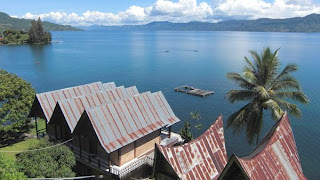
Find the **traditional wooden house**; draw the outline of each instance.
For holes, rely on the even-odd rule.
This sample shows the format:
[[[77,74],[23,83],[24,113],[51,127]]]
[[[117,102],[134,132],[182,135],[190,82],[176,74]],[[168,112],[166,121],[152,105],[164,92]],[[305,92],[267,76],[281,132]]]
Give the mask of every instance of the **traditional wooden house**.
[[[83,113],[73,132],[73,149],[78,152],[76,156],[84,157],[82,163],[92,170],[103,172],[109,172],[122,178],[135,169],[144,164],[148,164],[152,166],[153,160],[153,155],[149,156],[154,150],[154,144],[161,142],[161,129],[172,125],[180,121],[175,115],[161,92],[152,93],[148,92],[111,103],[87,109]]]
[[[156,145],[155,156],[153,171],[153,177],[158,180],[174,180],[178,179],[195,180],[208,180],[217,179],[222,171],[227,162],[227,155],[225,145],[224,133],[223,126],[222,116],[220,116],[208,130],[200,136],[192,141],[183,145],[171,147],[162,146],[158,144]]]
[[[232,156],[229,161],[224,170],[218,180],[243,179],[258,180],[273,179],[277,180],[284,179],[292,180],[294,179],[298,180],[306,179],[303,173],[299,159],[296,145],[291,126],[290,125],[287,113],[285,113],[282,118],[278,121],[256,147],[248,157],[240,158],[235,155]]]
[[[48,124],[47,132],[49,136],[53,139],[59,139],[66,140],[71,138],[72,136],[71,134],[84,111],[89,108],[97,106],[114,102],[125,98],[132,97],[139,93],[135,86],[125,88],[121,85],[120,87],[109,89],[105,91],[101,91],[93,93],[88,95],[80,96],[73,98],[58,100],[57,104],[55,108],[52,116]],[[104,88],[107,89],[107,87]]]
[[[104,83],[98,82],[94,83],[37,94],[32,107],[29,117],[39,117],[45,119],[47,123],[46,132],[53,139],[66,141],[72,138],[72,143],[66,144],[73,150],[79,166],[82,172],[104,174],[113,174],[121,178],[145,164],[152,166],[153,162],[153,153],[155,143],[161,143],[167,145],[171,145],[181,140],[180,136],[173,133],[174,137],[171,137],[171,126],[180,121],[173,112],[167,101],[161,92],[152,93],[148,92],[140,94],[135,86],[127,88],[122,86],[116,87],[114,83]],[[169,131],[163,130],[169,127]]]

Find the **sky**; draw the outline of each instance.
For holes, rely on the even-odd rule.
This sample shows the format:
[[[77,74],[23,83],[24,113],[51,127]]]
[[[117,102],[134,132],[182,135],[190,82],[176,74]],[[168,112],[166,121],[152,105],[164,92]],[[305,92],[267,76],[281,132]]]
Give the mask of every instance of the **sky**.
[[[0,0],[0,12],[4,12],[13,17],[32,19],[37,19],[39,16],[43,20],[61,24],[66,24],[76,26],[105,25],[125,25],[146,24],[155,21],[186,22],[194,21],[207,22],[217,22],[225,20],[236,19],[280,18],[298,17],[302,17],[312,13],[320,13],[320,0],[89,0],[9,0]]]

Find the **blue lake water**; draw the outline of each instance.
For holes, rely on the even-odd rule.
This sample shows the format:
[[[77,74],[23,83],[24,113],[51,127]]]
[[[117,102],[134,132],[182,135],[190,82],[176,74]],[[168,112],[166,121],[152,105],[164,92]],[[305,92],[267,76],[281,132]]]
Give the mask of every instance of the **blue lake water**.
[[[244,64],[243,57],[249,55],[248,50],[255,50],[260,51],[265,47],[269,46],[273,49],[281,48],[279,56],[283,65],[290,63],[297,63],[300,68],[295,75],[300,82],[304,91],[310,98],[310,104],[300,106],[304,116],[300,119],[290,117],[304,173],[310,179],[320,179],[320,146],[319,142],[320,136],[320,96],[319,63],[320,33],[265,33],[243,32],[173,32],[165,31],[143,32],[53,32],[53,40],[60,42],[47,45],[36,45],[0,46],[0,68],[16,74],[31,82],[37,92],[41,92],[98,81],[108,82],[113,81],[118,85],[132,86],[136,85],[140,92],[149,91],[162,91],[176,114],[181,119],[187,119],[191,111],[199,110],[201,115],[202,130],[194,131],[196,136],[200,135],[222,113],[225,121],[231,113],[237,110],[243,103],[238,103],[231,105],[224,97],[226,92],[237,87],[225,77],[227,72],[240,72]],[[241,157],[249,154],[253,147],[248,145],[244,135],[233,135],[231,129],[226,129],[225,134],[228,157],[235,153]],[[214,95],[202,98],[174,92],[174,88],[184,84],[215,91]],[[275,122],[266,114],[262,137]],[[178,131],[183,123],[181,122],[173,127],[173,131]]]

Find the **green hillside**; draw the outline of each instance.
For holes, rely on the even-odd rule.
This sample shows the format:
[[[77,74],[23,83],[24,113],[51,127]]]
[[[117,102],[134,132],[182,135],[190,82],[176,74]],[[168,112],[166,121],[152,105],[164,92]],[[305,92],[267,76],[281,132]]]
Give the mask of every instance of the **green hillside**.
[[[181,23],[163,22],[152,22],[148,24],[144,25],[135,25],[113,26],[98,26],[96,25],[88,27],[83,27],[83,29],[88,30],[121,30],[125,31],[138,30],[159,30],[182,31],[242,31],[265,32],[320,32],[320,14],[311,14],[304,17],[299,17],[283,19],[271,19],[265,18],[254,20],[235,20],[223,21],[218,23],[198,22]]]
[[[14,29],[19,30],[23,29],[28,31],[31,25],[31,20],[25,19],[13,18],[8,15],[8,14],[1,12],[0,13],[0,29]],[[48,31],[77,31],[82,30],[68,25],[61,25],[52,23],[45,21],[42,22],[42,23],[45,30]]]

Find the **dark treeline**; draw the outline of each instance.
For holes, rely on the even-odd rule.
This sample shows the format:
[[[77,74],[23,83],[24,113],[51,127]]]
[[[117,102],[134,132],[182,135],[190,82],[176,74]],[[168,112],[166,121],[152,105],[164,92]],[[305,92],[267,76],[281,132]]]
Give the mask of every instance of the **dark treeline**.
[[[51,33],[47,31],[44,31],[44,30],[40,17],[39,17],[38,21],[32,20],[30,29],[28,33],[29,34],[29,38],[28,42],[32,44],[37,43],[49,43],[51,41],[52,37],[51,38]]]

